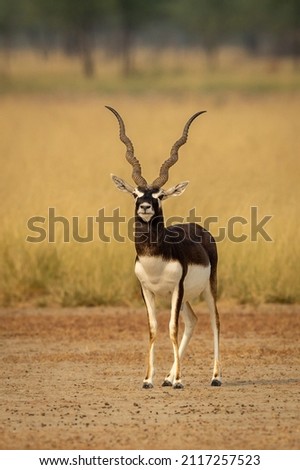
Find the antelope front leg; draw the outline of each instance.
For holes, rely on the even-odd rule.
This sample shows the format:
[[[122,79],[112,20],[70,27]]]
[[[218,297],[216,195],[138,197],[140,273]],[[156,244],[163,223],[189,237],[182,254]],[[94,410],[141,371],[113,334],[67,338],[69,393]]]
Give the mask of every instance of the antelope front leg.
[[[143,388],[150,389],[148,388],[153,388],[154,364],[154,343],[156,338],[157,332],[157,325],[155,303],[155,298],[154,294],[150,291],[144,288],[142,288],[143,297],[146,305],[148,317],[149,335],[149,347],[147,368],[145,377],[143,383]]]
[[[171,316],[169,324],[169,331],[170,337],[173,347],[174,357],[174,361],[171,373],[164,381],[163,386],[170,385],[172,384],[174,389],[179,389],[183,388],[181,381],[181,373],[180,354],[178,344],[178,331],[179,315],[183,297],[183,283],[181,282],[177,289],[173,293],[172,297],[171,312]]]
[[[185,326],[184,331],[181,342],[179,348],[179,359],[181,363],[183,356],[192,336],[193,332],[197,322],[197,317],[191,307],[189,302],[184,302],[183,305],[182,314]],[[175,373],[175,365],[174,363],[169,373],[163,382],[162,386],[172,386],[174,381]]]

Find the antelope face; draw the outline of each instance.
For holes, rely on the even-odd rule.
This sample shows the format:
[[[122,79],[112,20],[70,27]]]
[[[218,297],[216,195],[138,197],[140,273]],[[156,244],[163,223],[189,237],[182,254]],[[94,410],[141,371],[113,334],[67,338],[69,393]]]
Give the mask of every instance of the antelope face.
[[[161,211],[161,201],[163,198],[163,191],[159,189],[147,189],[135,188],[132,194],[135,198],[136,210],[136,214],[144,221],[149,223],[152,217],[158,215]]]
[[[178,184],[168,190],[164,190],[163,188],[139,187],[135,188],[122,179],[114,175],[111,175],[113,181],[119,190],[129,193],[135,198],[136,209],[136,213],[140,218],[146,222],[149,222],[153,217],[162,213],[161,206],[161,201],[166,199],[171,196],[178,196],[183,193],[188,184],[187,180]]]

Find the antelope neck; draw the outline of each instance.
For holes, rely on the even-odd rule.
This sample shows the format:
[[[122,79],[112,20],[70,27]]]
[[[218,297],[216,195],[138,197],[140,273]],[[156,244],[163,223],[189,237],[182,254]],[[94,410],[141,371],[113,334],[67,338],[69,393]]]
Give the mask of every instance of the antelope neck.
[[[164,235],[165,231],[164,222],[164,218],[162,212],[160,214],[155,216],[148,222],[143,221],[139,216],[135,216],[135,244],[136,252],[138,256],[148,255],[155,256],[162,255],[164,243]]]

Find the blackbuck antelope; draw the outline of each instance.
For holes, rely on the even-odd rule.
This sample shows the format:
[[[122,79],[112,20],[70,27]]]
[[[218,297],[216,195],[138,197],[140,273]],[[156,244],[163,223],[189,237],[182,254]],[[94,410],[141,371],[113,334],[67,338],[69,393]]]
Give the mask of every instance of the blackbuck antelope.
[[[216,305],[217,285],[217,251],[215,242],[210,233],[200,226],[194,223],[181,224],[165,227],[162,206],[162,201],[172,196],[178,196],[184,192],[188,182],[182,182],[167,190],[162,188],[167,181],[169,169],[178,159],[178,150],[187,140],[189,128],[194,119],[205,111],[196,113],[187,121],[180,139],[176,141],[171,150],[170,157],[162,164],[158,177],[149,185],[141,173],[141,166],[134,154],[134,148],[131,141],[126,135],[124,122],[116,110],[106,106],[116,117],[119,124],[120,138],[126,147],[126,159],[133,166],[132,178],[137,187],[132,186],[119,177],[112,175],[113,180],[119,190],[129,193],[135,198],[135,246],[136,250],[135,273],[140,282],[143,298],[147,309],[150,339],[147,370],[143,383],[143,388],[152,388],[154,372],[154,345],[157,333],[157,326],[155,300],[156,296],[170,296],[171,302],[171,313],[169,325],[169,334],[173,346],[174,362],[170,371],[163,381],[162,386],[172,386],[177,389],[183,388],[181,381],[181,360],[193,333],[197,318],[189,302],[194,298],[203,293],[209,308],[214,338],[214,365],[211,386],[221,386],[221,372],[219,360],[219,334],[220,326],[219,317]],[[180,346],[178,339],[178,324],[181,311],[185,326]]]

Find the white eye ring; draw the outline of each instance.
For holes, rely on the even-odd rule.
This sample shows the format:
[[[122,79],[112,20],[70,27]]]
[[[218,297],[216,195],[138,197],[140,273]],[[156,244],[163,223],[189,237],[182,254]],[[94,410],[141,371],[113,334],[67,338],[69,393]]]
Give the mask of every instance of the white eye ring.
[[[157,193],[153,193],[152,196],[154,199],[159,199],[159,197],[163,195],[163,190],[159,190]]]
[[[134,190],[134,194],[138,197],[140,197],[144,196],[144,192],[139,191],[136,187]]]

